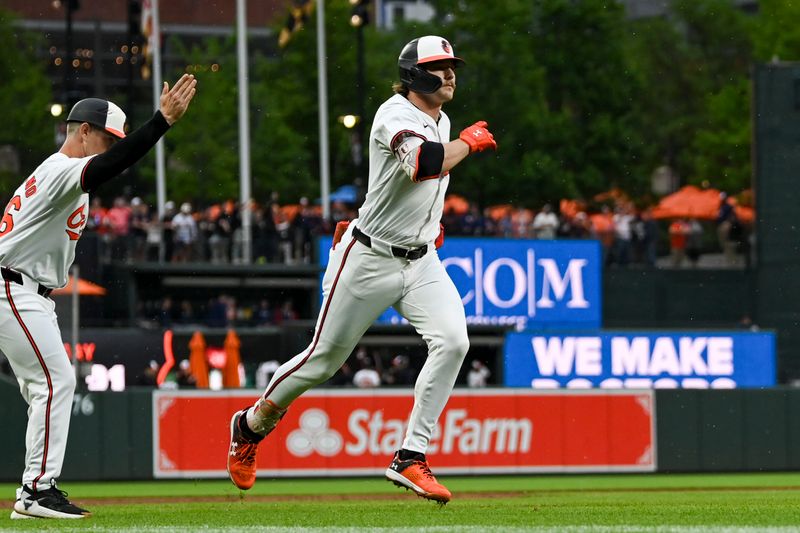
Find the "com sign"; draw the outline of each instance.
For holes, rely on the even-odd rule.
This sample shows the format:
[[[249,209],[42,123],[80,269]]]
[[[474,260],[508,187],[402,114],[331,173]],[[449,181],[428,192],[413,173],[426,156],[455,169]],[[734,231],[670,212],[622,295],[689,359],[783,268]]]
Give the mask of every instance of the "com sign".
[[[530,327],[554,327],[595,328],[601,325],[601,251],[598,241],[581,240],[555,241],[461,238],[446,238],[444,246],[438,250],[439,257],[461,295],[469,324],[515,326],[518,330]],[[400,324],[406,321],[391,308],[378,319],[379,323]],[[323,267],[327,265],[330,238],[320,239],[320,262]]]

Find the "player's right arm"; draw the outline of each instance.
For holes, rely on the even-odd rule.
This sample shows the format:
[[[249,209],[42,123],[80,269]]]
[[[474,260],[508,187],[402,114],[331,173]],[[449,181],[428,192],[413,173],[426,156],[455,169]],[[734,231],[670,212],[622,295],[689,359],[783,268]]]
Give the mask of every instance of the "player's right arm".
[[[160,99],[160,108],[148,122],[116,143],[107,151],[92,158],[84,167],[81,177],[81,188],[86,192],[93,192],[101,185],[115,177],[138,161],[150,150],[175,122],[183,116],[196,92],[196,81],[193,76],[184,74],[172,88],[165,81]]]

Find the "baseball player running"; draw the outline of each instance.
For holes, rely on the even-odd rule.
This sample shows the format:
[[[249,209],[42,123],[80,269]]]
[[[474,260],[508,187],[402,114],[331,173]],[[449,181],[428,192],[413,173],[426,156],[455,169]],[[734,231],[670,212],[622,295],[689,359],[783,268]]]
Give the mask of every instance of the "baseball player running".
[[[25,466],[11,518],[85,518],[89,512],[71,503],[55,483],[62,469],[76,379],[63,344],[55,312],[55,304],[49,297],[51,290],[66,285],[76,246],[87,220],[90,193],[131,166],[147,153],[175,122],[182,117],[195,93],[196,81],[192,75],[184,75],[171,89],[165,82],[160,99],[160,110],[143,126],[126,136],[124,129],[126,114],[112,102],[95,98],[84,99],[75,104],[67,118],[67,138],[59,151],[49,157],[16,189],[0,220],[0,273],[3,279],[0,294],[0,349],[7,357],[19,383],[21,392],[28,405]]]
[[[415,400],[402,448],[396,452],[386,474],[387,479],[426,498],[446,504],[452,495],[432,474],[425,456],[433,429],[448,399],[469,346],[464,309],[461,298],[440,261],[434,245],[438,235],[450,170],[472,153],[497,146],[485,122],[478,122],[460,132],[459,138],[450,142],[450,120],[441,107],[453,98],[456,85],[455,69],[465,62],[454,55],[450,42],[438,36],[426,36],[412,40],[403,49],[398,60],[401,82],[393,86],[395,94],[378,109],[369,138],[369,176],[367,197],[355,220],[337,233],[323,280],[323,299],[311,345],[277,369],[265,392],[253,406],[233,414],[230,425],[231,437],[227,468],[234,485],[247,490],[255,483],[257,445],[280,421],[290,403],[308,389],[328,379],[342,365],[371,324],[391,305],[407,319],[427,343],[428,356],[415,385]]]

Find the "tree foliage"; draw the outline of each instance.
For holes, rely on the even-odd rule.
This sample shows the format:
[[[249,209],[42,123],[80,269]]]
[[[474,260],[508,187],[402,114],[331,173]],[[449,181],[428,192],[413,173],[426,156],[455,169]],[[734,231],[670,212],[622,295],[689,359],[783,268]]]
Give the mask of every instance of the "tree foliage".
[[[54,151],[56,122],[49,113],[52,96],[49,82],[45,73],[45,64],[36,58],[35,51],[41,37],[21,30],[13,25],[13,19],[8,12],[0,8],[0,48],[3,52],[0,56],[0,78],[2,82],[0,93],[0,106],[4,115],[4,127],[0,129],[0,146],[8,146],[18,159],[19,169],[0,170],[0,190],[9,195],[38,164],[45,157]]]
[[[397,79],[397,56],[404,43],[423,34],[447,36],[468,66],[458,71],[456,99],[445,107],[453,126],[453,136],[476,120],[487,120],[499,144],[498,153],[481,153],[454,169],[450,188],[483,204],[510,203],[534,207],[566,197],[589,198],[616,185],[637,196],[649,193],[652,170],[668,164],[685,184],[706,182],[733,192],[748,187],[751,173],[750,74],[754,61],[800,60],[800,4],[778,0],[762,0],[757,15],[743,13],[729,0],[674,0],[667,16],[629,20],[621,3],[607,0],[506,0],[500,3],[475,0],[437,0],[435,18],[428,24],[409,22],[387,31],[368,24],[363,31],[365,55],[364,132],[368,133],[375,110],[391,95],[391,83]],[[251,50],[249,74],[252,177],[256,201],[277,190],[285,202],[302,197],[319,198],[319,147],[316,13],[285,49]],[[166,136],[169,198],[210,202],[238,196],[239,171],[235,39],[210,38],[197,46],[177,50],[189,65],[197,65],[198,93],[185,119]],[[359,112],[357,31],[349,25],[349,3],[326,2],[326,31],[331,187],[352,183],[358,174],[353,157],[353,132],[342,127],[337,117]],[[41,111],[50,98],[42,67],[32,59],[31,44],[15,45],[18,31],[0,16],[0,41],[8,52],[0,60],[4,86],[0,101],[26,133],[0,132],[0,144],[11,143],[27,156],[51,145],[52,120]],[[142,176],[152,178],[152,170],[141,165]]]

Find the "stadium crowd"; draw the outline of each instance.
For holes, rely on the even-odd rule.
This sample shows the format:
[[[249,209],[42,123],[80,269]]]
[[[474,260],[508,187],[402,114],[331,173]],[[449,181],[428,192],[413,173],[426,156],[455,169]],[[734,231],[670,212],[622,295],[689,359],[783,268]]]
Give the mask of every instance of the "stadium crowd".
[[[528,208],[503,205],[484,208],[453,194],[447,201],[443,221],[446,236],[472,236],[520,239],[596,239],[602,244],[605,265],[624,266],[632,264],[655,266],[659,257],[664,256],[664,266],[674,267],[697,266],[701,253],[711,251],[722,251],[729,266],[735,265],[750,243],[745,226],[739,223],[723,201],[717,221],[704,222],[683,218],[662,222],[654,219],[651,208],[638,209],[627,198],[617,198],[599,205],[593,213],[574,208],[574,204],[562,205],[558,213],[550,204],[545,204],[536,212]],[[99,198],[93,198],[86,230],[98,236],[100,262],[122,261],[127,262],[158,261],[172,263],[209,262],[213,264],[238,264],[243,262],[244,244],[240,206],[231,200],[199,209],[186,201],[179,206],[167,201],[162,218],[139,198],[116,197],[110,207],[105,207]],[[350,204],[332,202],[330,219],[323,220],[320,206],[311,204],[307,198],[301,198],[297,204],[280,204],[276,193],[268,201],[251,206],[251,256],[254,263],[309,264],[315,260],[312,250],[315,236],[330,234],[338,221],[355,219],[358,210]]]

